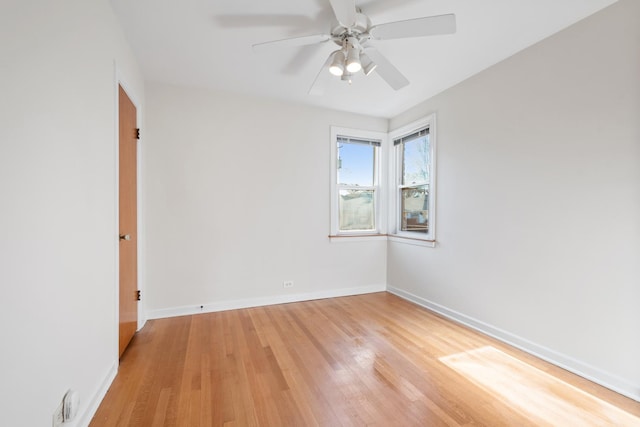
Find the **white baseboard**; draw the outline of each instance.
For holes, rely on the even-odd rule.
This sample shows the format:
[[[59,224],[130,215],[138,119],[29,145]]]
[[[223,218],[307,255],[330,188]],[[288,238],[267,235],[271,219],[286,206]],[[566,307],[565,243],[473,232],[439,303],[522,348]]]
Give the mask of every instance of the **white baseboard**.
[[[389,285],[387,291],[448,318],[494,338],[571,372],[639,402],[640,400],[640,385],[631,383],[627,380],[576,359],[530,341],[506,331],[423,298]]]
[[[386,284],[374,285],[360,287],[346,288],[298,294],[279,295],[277,296],[223,301],[198,305],[193,305],[153,310],[147,311],[147,319],[154,319],[222,311],[263,306],[320,299],[364,294],[378,292],[384,292],[386,289]]]
[[[90,399],[88,404],[84,407],[84,411],[81,412],[74,424],[69,423],[69,426],[88,427],[99,406],[104,398],[112,383],[115,378],[118,371],[118,360],[116,360],[109,369],[100,386],[94,395]],[[64,423],[65,427],[68,423]]]

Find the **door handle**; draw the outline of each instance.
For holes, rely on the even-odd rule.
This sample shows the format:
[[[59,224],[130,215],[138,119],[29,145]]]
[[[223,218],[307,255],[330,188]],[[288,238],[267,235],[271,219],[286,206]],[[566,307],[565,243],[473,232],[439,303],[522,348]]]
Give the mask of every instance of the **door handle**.
[[[119,236],[119,240],[124,240],[129,241],[131,240],[131,236],[128,234],[120,234]]]

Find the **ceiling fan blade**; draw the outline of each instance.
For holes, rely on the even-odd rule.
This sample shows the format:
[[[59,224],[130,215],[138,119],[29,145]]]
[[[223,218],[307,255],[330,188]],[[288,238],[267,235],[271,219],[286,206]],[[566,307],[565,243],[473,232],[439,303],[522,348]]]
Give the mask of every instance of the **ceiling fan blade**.
[[[303,46],[322,43],[332,39],[331,35],[321,34],[313,35],[298,37],[284,39],[254,44],[252,47],[254,52],[258,52],[272,48],[281,48]]]
[[[371,28],[370,33],[373,38],[379,40],[396,39],[400,38],[417,37],[455,33],[456,29],[456,21],[454,13],[445,15],[433,16],[400,21],[377,25]]]
[[[345,27],[349,27],[353,26],[356,22],[356,9],[355,0],[329,0],[333,10],[336,18],[341,25]]]
[[[268,15],[246,14],[230,14],[226,15],[219,15],[214,18],[220,27],[225,28],[244,28],[267,27],[286,27],[303,28],[308,27],[313,24],[313,20],[307,16],[303,15],[292,15],[284,14]]]
[[[409,6],[413,3],[419,2],[422,0],[395,0],[391,1],[387,0],[371,0],[364,2],[359,2],[359,6],[362,8],[363,12],[370,17],[378,14],[387,12],[390,10],[394,10],[405,6]]]
[[[369,48],[364,51],[376,65],[375,71],[396,91],[408,85],[409,83],[408,79],[385,57],[375,49]]]
[[[320,69],[308,91],[308,94],[318,96],[323,95],[325,87],[331,76],[328,70],[329,65],[335,52],[335,51],[328,56],[326,61]]]

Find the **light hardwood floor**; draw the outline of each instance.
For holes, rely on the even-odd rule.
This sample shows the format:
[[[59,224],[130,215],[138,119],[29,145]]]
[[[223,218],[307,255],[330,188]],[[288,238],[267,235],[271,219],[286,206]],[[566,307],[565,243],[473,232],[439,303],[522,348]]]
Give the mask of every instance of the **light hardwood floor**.
[[[320,300],[149,321],[136,336],[122,358],[119,372],[90,426],[366,426],[527,426],[531,425],[576,426],[640,426],[640,404],[483,335],[452,322],[388,293]]]

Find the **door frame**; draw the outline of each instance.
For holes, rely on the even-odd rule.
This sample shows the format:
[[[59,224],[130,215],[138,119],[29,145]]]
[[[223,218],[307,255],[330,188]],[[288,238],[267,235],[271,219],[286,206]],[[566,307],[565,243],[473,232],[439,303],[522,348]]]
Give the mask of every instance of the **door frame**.
[[[115,222],[113,235],[115,267],[114,276],[114,285],[115,297],[114,304],[115,308],[114,317],[114,351],[117,361],[119,358],[119,289],[119,273],[120,269],[119,260],[119,152],[119,85],[123,88],[130,100],[136,108],[136,126],[142,130],[142,110],[143,106],[140,100],[140,95],[128,81],[129,81],[115,63],[114,90],[114,160],[115,161],[114,174],[115,179],[114,184],[115,207],[114,212]],[[136,332],[140,330],[146,322],[146,313],[144,301],[145,296],[144,267],[144,229],[142,197],[143,180],[142,176],[142,160],[143,152],[142,147],[143,131],[137,142],[136,147],[137,159],[136,163],[137,217],[137,285],[142,295],[142,301],[138,301],[138,315]]]

